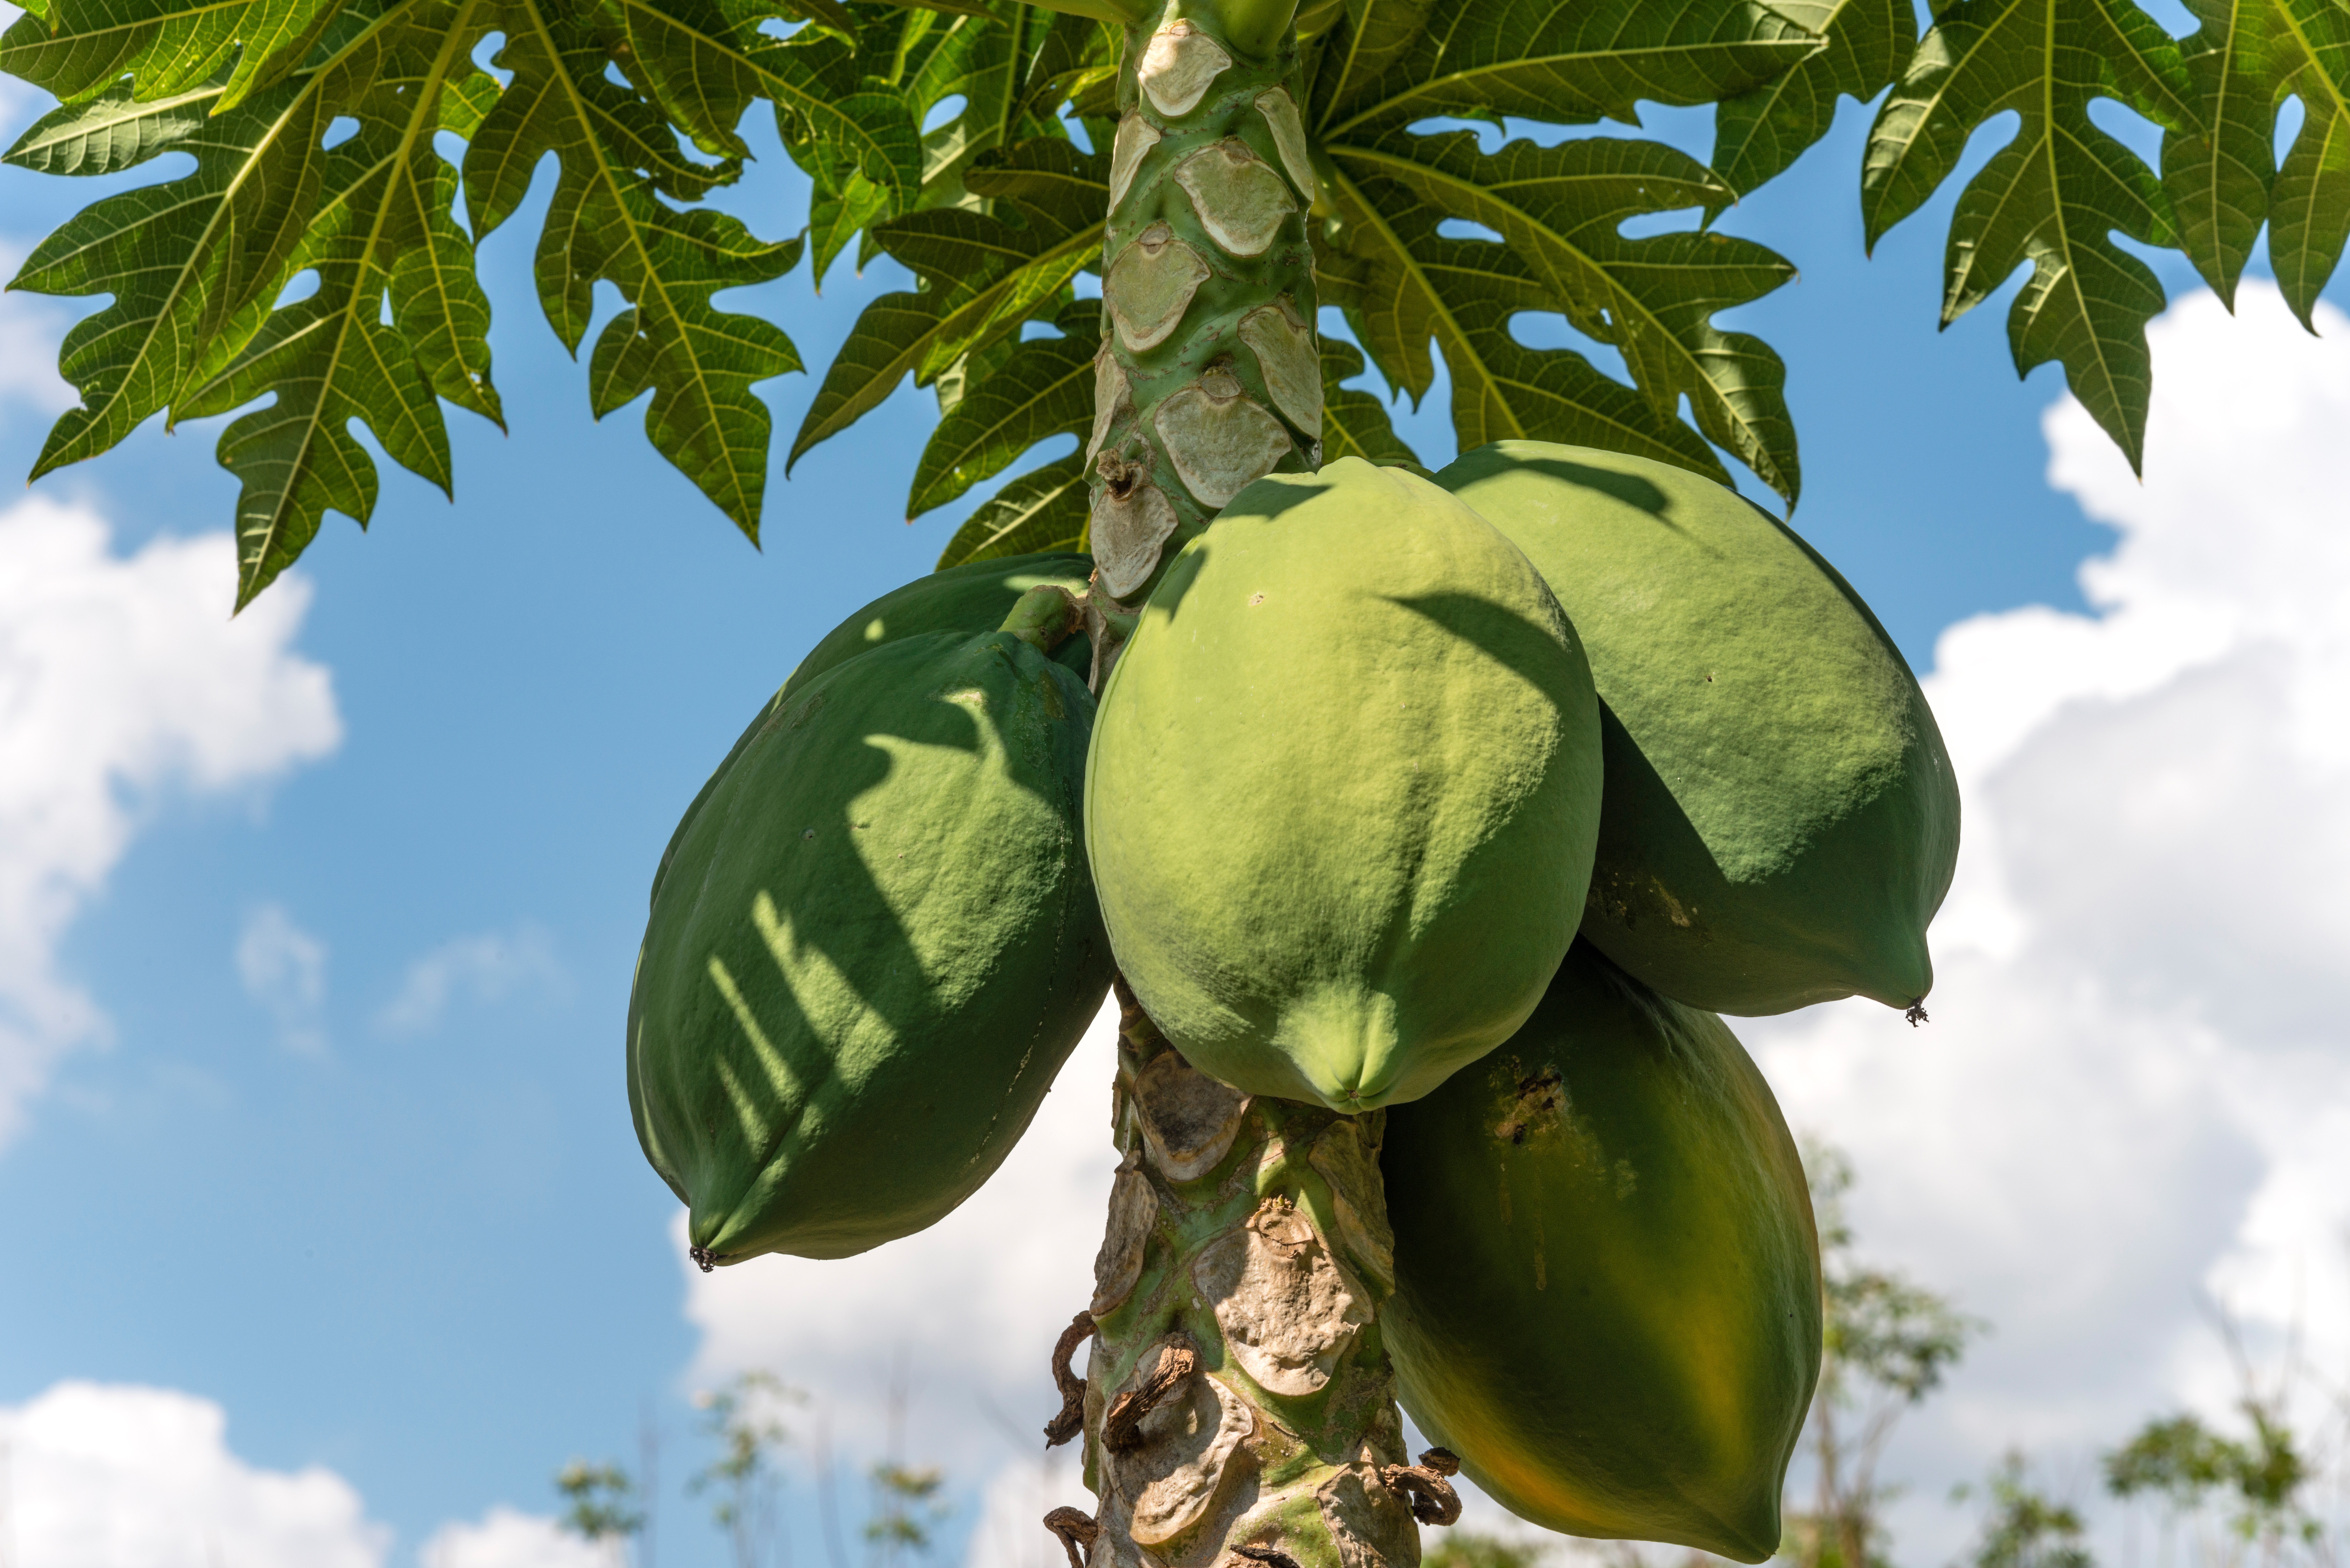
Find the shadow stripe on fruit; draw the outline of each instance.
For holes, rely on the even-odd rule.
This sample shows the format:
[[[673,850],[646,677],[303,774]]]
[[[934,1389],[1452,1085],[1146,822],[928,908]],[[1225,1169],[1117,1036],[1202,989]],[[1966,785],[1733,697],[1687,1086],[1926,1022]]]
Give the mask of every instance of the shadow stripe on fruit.
[[[1024,1128],[1109,987],[1109,958],[1083,854],[1079,804],[1094,701],[1080,677],[1010,630],[898,630],[943,621],[1001,623],[1018,596],[996,562],[923,604],[912,584],[887,618],[861,611],[825,642],[751,727],[689,812],[657,881],[629,1015],[629,1076],[632,1111],[646,1155],[690,1208],[689,1239],[705,1265],[779,1251],[814,1257],[847,1256],[935,1223],[992,1175]]]

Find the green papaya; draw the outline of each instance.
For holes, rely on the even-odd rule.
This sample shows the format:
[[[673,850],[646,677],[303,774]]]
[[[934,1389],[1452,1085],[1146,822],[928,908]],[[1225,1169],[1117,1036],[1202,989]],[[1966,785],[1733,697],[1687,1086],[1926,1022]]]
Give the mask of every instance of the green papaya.
[[[1672,1542],[1755,1563],[1779,1547],[1781,1487],[1818,1376],[1823,1328],[1818,1245],[1802,1163],[1767,1084],[1720,1018],[1658,996],[1578,941],[1533,1018],[1511,1041],[1419,1102],[1389,1111],[1380,1161],[1394,1231],[1395,1293],[1380,1312],[1403,1407],[1430,1440],[1451,1449],[1478,1485],[1524,1520],[1575,1535]]]
[[[1028,589],[1051,583],[1075,594],[1084,591],[1094,566],[1089,556],[1067,553],[1041,553],[968,563],[920,577],[863,606],[819,640],[742,733],[686,811],[655,869],[655,896],[685,826],[716,783],[771,713],[802,686],[847,659],[893,639],[941,631],[976,634],[1000,628],[1014,605]],[[1086,639],[1074,638],[1063,641],[1052,653],[1054,659],[1084,678],[1090,672],[1091,647]]]
[[[1921,1002],[1932,982],[1926,929],[1951,882],[1960,812],[1952,769],[1933,716],[1906,660],[1854,589],[1796,535],[1725,486],[1669,464],[1588,449],[1512,440],[1468,452],[1436,476],[1527,553],[1586,639],[1602,708],[1606,778],[1602,824],[1583,933],[1646,984],[1690,1005],[1743,1015],[1771,1014],[1857,993],[1901,1009]]]
[[[865,605],[818,641],[788,678],[778,696],[783,698],[839,663],[889,640],[936,631],[984,632],[1000,628],[1018,598],[1031,587],[1051,584],[1082,594],[1093,569],[1092,558],[1082,554],[1050,552],[970,562],[920,577]],[[1050,657],[1082,678],[1090,672],[1091,647],[1084,639],[1071,638],[1060,643]]]
[[[705,1265],[775,1251],[831,1258],[858,1252],[932,1224],[976,1189],[1009,1152],[1108,990],[1111,963],[1083,852],[1079,804],[1093,701],[1082,680],[1010,632],[936,632],[890,639],[813,677],[770,708],[690,813],[655,895],[630,1001],[627,1062],[631,1108],[645,1155],[690,1208],[689,1239]]]
[[[1311,474],[1274,474],[1249,486],[1178,556],[1147,605],[1106,686],[1087,780],[1087,835],[1105,919],[1120,970],[1152,1019],[1194,1066],[1241,1089],[1357,1112],[1419,1096],[1514,1032],[1540,998],[1578,921],[1600,805],[1596,702],[1575,633],[1522,554],[1470,509],[1422,478],[1348,457]]]

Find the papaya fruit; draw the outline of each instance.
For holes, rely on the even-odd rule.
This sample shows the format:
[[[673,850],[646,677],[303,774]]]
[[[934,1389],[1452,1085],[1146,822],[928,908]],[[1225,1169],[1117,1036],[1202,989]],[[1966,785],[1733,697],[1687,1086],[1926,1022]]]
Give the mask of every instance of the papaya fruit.
[[[1051,583],[1076,594],[1084,591],[1094,566],[1090,556],[1077,553],[1048,552],[965,563],[916,579],[865,605],[820,639],[793,671],[779,694],[785,696],[836,665],[889,640],[936,631],[984,632],[1000,628],[1018,598],[1030,588]],[[1091,648],[1084,639],[1062,640],[1050,657],[1082,678],[1090,671]]]
[[[1794,533],[1721,483],[1666,463],[1589,449],[1512,440],[1469,452],[1436,477],[1525,551],[1586,639],[1602,710],[1606,780],[1601,829],[1583,932],[1621,966],[1658,991],[1690,1005],[1732,1014],[1769,1014],[1857,993],[1905,1010],[1923,1001],[1933,981],[1926,932],[1954,871],[1960,814],[1953,773],[1933,715],[1903,657],[1853,587]]]
[[[1767,1084],[1720,1017],[1664,999],[1578,941],[1533,1017],[1514,1038],[1419,1101],[1389,1111],[1380,1160],[1394,1232],[1395,1293],[1380,1311],[1403,1407],[1430,1440],[1453,1451],[1476,1484],[1524,1520],[1575,1535],[1672,1542],[1755,1563],[1779,1547],[1781,1487],[1818,1377],[1823,1326],[1818,1244],[1802,1163]]]
[[[1596,702],[1575,633],[1525,557],[1472,511],[1423,478],[1347,457],[1312,474],[1276,474],[1253,483],[1180,553],[1147,604],[1106,685],[1086,782],[1087,840],[1118,968],[1150,1016],[1194,1066],[1240,1089],[1358,1112],[1426,1094],[1453,1070],[1509,1038],[1539,1000],[1578,921],[1600,805]]]
[[[717,781],[775,710],[800,687],[848,659],[899,638],[941,631],[978,634],[1001,628],[1014,604],[1029,588],[1051,583],[1075,593],[1083,591],[1094,566],[1089,556],[1068,553],[1039,553],[965,564],[920,577],[863,606],[819,640],[744,730],[687,809],[655,869],[654,895],[685,827]],[[1091,648],[1084,639],[1068,639],[1051,656],[1082,678],[1089,674]]]
[[[1083,852],[1080,791],[1094,702],[1082,679],[1010,632],[929,632],[888,639],[814,676],[768,709],[688,816],[655,894],[629,1004],[627,1065],[632,1114],[645,1155],[690,1209],[689,1235],[698,1261],[722,1264],[772,1251],[821,1258],[850,1255],[934,1223],[979,1187],[1014,1145],[1109,988],[1110,960]]]

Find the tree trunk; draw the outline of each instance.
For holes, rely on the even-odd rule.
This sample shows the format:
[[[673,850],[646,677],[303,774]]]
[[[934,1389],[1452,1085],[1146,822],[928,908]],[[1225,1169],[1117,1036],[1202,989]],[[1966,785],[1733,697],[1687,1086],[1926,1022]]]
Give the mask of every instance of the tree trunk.
[[[1298,61],[1295,30],[1282,0],[1172,0],[1162,17],[1128,27],[1118,95],[1123,114],[1113,145],[1104,265],[1105,337],[1097,363],[1096,419],[1087,451],[1090,492],[1089,545],[1098,566],[1097,586],[1117,602],[1139,604],[1162,564],[1250,482],[1273,470],[1311,472],[1319,466],[1322,401],[1311,247],[1305,223],[1315,189],[1291,81]]]
[[[1061,1355],[1093,1339],[1083,1387],[1063,1376],[1071,1407],[1046,1432],[1051,1442],[1072,1435],[1082,1408],[1086,1481],[1099,1500],[1095,1520],[1060,1510],[1046,1521],[1091,1568],[1210,1568],[1232,1554],[1276,1568],[1413,1568],[1419,1559],[1415,1518],[1450,1523],[1459,1508],[1445,1480],[1450,1455],[1424,1456],[1436,1469],[1407,1468],[1391,1367],[1376,1326],[1376,1303],[1392,1289],[1392,1247],[1377,1161],[1384,1113],[1348,1117],[1315,1106],[1243,1095],[1189,1067],[1120,983],[1119,1068],[1113,1098],[1113,1132],[1121,1154],[1092,1301],[1063,1337]]]
[[[1384,1113],[1347,1117],[1316,1106],[1245,1096],[1191,1068],[1120,983],[1121,1029],[1112,1127],[1121,1156],[1091,1303],[1063,1334],[1055,1363],[1069,1407],[1046,1430],[1050,1443],[1085,1433],[1084,1478],[1098,1500],[1096,1518],[1060,1509],[1046,1522],[1069,1546],[1072,1568],[1211,1568],[1232,1554],[1275,1568],[1414,1568],[1419,1556],[1415,1518],[1448,1523],[1458,1512],[1448,1455],[1410,1469],[1375,1308],[1392,1290],[1392,1243],[1377,1159]],[[1172,0],[1161,16],[1128,27],[1104,262],[1105,328],[1087,459],[1096,578],[1087,619],[1097,643],[1097,679],[1167,560],[1250,482],[1274,470],[1311,472],[1320,464],[1322,393],[1307,213],[1315,192],[1292,83],[1298,57],[1291,6],[1279,0]],[[1092,1342],[1083,1384],[1066,1370],[1067,1356]]]

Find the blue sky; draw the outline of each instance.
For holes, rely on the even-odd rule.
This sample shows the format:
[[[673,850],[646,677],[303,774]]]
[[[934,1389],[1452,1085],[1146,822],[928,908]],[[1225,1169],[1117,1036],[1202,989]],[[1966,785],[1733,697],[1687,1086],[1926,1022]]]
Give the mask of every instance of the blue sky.
[[[333,518],[270,608],[286,719],[211,777],[175,750],[102,774],[125,836],[53,922],[54,944],[1,959],[89,1004],[0,1151],[0,1407],[26,1407],[67,1379],[177,1390],[224,1409],[234,1454],[264,1471],[325,1467],[354,1490],[400,1564],[448,1521],[553,1507],[548,1475],[570,1456],[633,1458],[645,1410],[671,1433],[671,1480],[692,1464],[691,1389],[754,1360],[839,1402],[844,1456],[872,1439],[845,1406],[877,1397],[895,1348],[885,1322],[850,1346],[685,1278],[671,1228],[676,1205],[635,1149],[619,1079],[621,1020],[650,869],[679,813],[749,713],[815,639],[862,602],[928,569],[964,508],[907,524],[901,498],[934,405],[912,389],[779,477],[814,377],[768,383],[777,442],[760,552],[650,452],[633,408],[593,425],[581,380],[530,299],[531,207],[484,252],[510,435],[453,410],[457,501],[389,466],[370,533]],[[1934,328],[1947,192],[1863,260],[1854,179],[1865,115],[1847,104],[1830,140],[1723,225],[1776,246],[1803,280],[1733,317],[1785,356],[1808,481],[1796,525],[1854,580],[1923,672],[1954,624],[1981,657],[1950,700],[1981,739],[1980,778],[2008,849],[2043,843],[2068,786],[2108,778],[2101,823],[2170,720],[2128,704],[2189,699],[2243,649],[2165,634],[2161,616],[2212,572],[2116,566],[2094,618],[2077,572],[2086,557],[2193,530],[2115,478],[2094,437],[2043,418],[2062,393],[2053,369],[2017,384],[2002,331],[2009,290],[1944,335]],[[2004,1431],[2075,1455],[2149,1400],[2214,1398],[2210,1358],[2192,1350],[2194,1297],[2235,1266],[2261,1302],[2262,1247],[2317,1246],[2327,1183],[2248,1128],[2258,1109],[2205,1127],[2193,1093],[2142,1084],[2110,1116],[2116,1190],[2178,1176],[2196,1202],[2130,1220],[2093,1204],[2049,1231],[2022,1199],[2064,1172],[2024,1161],[1988,1201],[1956,1190],[1890,1107],[1998,1110],[2029,1079],[1968,1076],[1966,1023],[1911,1038],[1874,1015],[1835,1010],[1750,1034],[1792,1114],[1857,1149],[1872,1240],[2012,1324],[1978,1384],[1908,1450],[1920,1474],[1976,1473]],[[44,480],[35,493],[105,521],[113,561],[225,527],[234,496],[204,421],[169,435],[151,423],[106,459]],[[2334,1093],[2344,1038],[2298,1014],[2236,1021],[2089,943],[2057,978],[2119,988],[2098,1018],[2153,1020],[2130,1038],[2072,1035],[2061,1096],[2095,1096],[2095,1070],[2176,1023],[2184,1064],[2214,1037]],[[1049,1310],[1016,1342],[968,1346],[1001,1376],[920,1383],[909,1457],[949,1461],[959,1511],[940,1558],[958,1562],[1008,1438],[1048,1414]],[[1980,877],[1962,937],[1980,954],[1982,1062],[2019,1044],[2036,940],[2076,883],[2016,860]],[[2140,1365],[2087,1369],[2081,1400],[2049,1381],[2124,1296],[2051,1293],[2033,1247],[2137,1235],[2148,1288]],[[23,356],[52,349],[68,311],[16,296],[0,307],[0,471],[26,472],[57,405]],[[812,296],[806,268],[735,303],[774,313],[821,367],[866,299],[905,282],[887,262]],[[16,257],[95,190],[0,169],[0,246]],[[738,206],[763,234],[797,223],[802,191],[770,138]],[[718,1562],[719,1541],[672,1499],[660,1547],[670,1563]],[[2324,491],[2323,473],[2278,499],[2208,515],[2230,539]],[[2256,364],[2332,377],[2330,350],[2270,332]],[[942,1310],[985,1282],[987,1253],[964,1251],[964,1267],[918,1282]],[[1405,427],[1431,463],[1451,455],[1440,390]],[[803,1303],[878,1272],[772,1270]],[[2299,802],[2346,799],[2335,759],[2314,753]],[[1055,1224],[1087,1231],[1086,1149],[1060,1152],[1078,1195]],[[1098,1085],[1064,1086],[1087,1112],[1040,1122],[1038,1135],[1085,1137]],[[0,818],[0,857],[38,858],[29,818]],[[2201,318],[2180,326],[2178,364],[2224,351]],[[2098,865],[2158,860],[2167,839],[2150,827]],[[2250,627],[2288,613],[2246,588],[2227,611]],[[2333,667],[2323,629],[2293,645],[2293,670]],[[224,619],[234,587],[223,553],[202,609]],[[39,106],[10,88],[0,127],[11,138]],[[1656,120],[1702,152],[1702,114]],[[2293,734],[2292,671],[2265,685]],[[2214,823],[2252,808],[2222,790]],[[2051,486],[2051,442],[2075,479]]]

